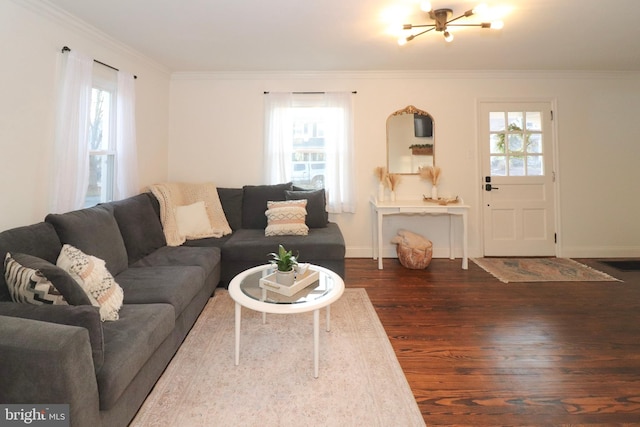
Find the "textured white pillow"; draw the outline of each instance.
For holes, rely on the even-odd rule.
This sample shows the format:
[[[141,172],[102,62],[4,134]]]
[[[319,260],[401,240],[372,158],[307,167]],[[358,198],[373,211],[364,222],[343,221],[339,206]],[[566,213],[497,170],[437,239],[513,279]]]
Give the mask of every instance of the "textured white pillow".
[[[300,200],[280,201],[268,201],[267,204],[268,209],[265,213],[268,225],[265,229],[265,236],[298,235],[308,235],[309,228],[305,222],[307,213],[306,209],[307,199]]]
[[[107,269],[104,261],[96,257],[85,254],[80,250],[70,245],[65,244],[62,249],[56,264],[65,271],[80,285],[87,295],[93,306],[99,307],[100,316],[102,321],[110,321],[117,320],[119,316],[118,312],[123,303],[123,290],[116,282],[111,274]]]
[[[206,209],[205,201],[200,201],[192,204],[176,207],[175,214],[179,235],[189,239],[199,238],[203,236],[210,236],[212,232],[212,228]]]
[[[5,258],[4,269],[5,278],[12,300],[19,303],[27,303],[37,305],[49,304],[56,305],[68,305],[67,301],[53,284],[38,270],[29,268],[22,265],[13,258],[10,253],[7,253]]]

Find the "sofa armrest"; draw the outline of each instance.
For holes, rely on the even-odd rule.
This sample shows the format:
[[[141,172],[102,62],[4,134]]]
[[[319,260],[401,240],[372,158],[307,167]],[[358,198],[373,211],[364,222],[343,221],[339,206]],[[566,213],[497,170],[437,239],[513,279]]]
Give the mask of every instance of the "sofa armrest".
[[[98,387],[93,367],[92,354],[88,333],[85,328],[6,316],[0,316],[0,392],[0,402],[22,404],[70,404],[70,425],[75,426],[100,425]]]
[[[104,342],[102,325],[98,308],[88,305],[73,306],[71,305],[37,305],[8,302],[0,302],[0,316],[5,316],[36,320],[71,326],[77,326],[85,328],[89,333],[89,341],[91,345],[94,369],[97,374],[104,362]]]

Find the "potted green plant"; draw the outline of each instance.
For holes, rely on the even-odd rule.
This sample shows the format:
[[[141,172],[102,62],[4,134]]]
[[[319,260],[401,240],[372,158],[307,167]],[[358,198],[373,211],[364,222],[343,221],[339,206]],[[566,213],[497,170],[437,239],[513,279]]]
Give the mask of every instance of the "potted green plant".
[[[297,256],[293,254],[291,250],[287,251],[283,245],[279,245],[277,253],[271,253],[268,255],[272,258],[268,261],[272,264],[275,265],[277,269],[276,274],[276,282],[290,287],[295,281],[295,272],[294,267],[298,264],[297,260]]]

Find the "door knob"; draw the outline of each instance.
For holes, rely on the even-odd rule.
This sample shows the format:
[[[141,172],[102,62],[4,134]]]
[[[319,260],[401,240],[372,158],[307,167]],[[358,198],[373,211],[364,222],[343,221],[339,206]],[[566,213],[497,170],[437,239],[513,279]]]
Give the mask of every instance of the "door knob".
[[[485,184],[485,190],[488,191],[497,190],[500,188],[496,187],[495,187],[490,184]]]

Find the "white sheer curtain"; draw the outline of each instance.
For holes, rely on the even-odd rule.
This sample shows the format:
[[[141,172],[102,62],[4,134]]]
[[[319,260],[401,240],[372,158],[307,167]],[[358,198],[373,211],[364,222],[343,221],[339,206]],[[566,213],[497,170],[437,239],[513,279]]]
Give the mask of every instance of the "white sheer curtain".
[[[292,174],[293,128],[296,108],[314,108],[319,121],[323,123],[325,147],[325,174],[324,185],[327,196],[327,210],[331,213],[355,212],[355,188],[353,170],[353,119],[352,94],[341,92],[307,95],[300,95],[288,93],[270,93],[265,95],[265,178],[268,183],[273,184],[291,181]]]
[[[274,184],[286,182],[290,182],[292,173],[291,164],[293,145],[293,115],[294,99],[292,93],[270,93],[265,95],[265,151],[264,155],[265,163],[265,178],[267,183]]]
[[[84,204],[89,178],[89,165],[88,146],[92,80],[93,59],[74,50],[68,54],[63,54],[63,67],[58,97],[54,149],[53,177],[51,181],[52,187],[50,205],[51,212],[60,213],[81,208]]]
[[[353,124],[352,93],[327,93],[323,95],[327,114],[325,121],[325,147],[326,165],[325,188],[327,192],[327,209],[329,213],[355,212],[356,208],[355,198],[353,133]]]
[[[114,193],[114,199],[118,200],[138,194],[139,190],[137,153],[135,118],[135,93],[134,76],[128,72],[118,71],[117,82],[116,131],[116,179]]]

